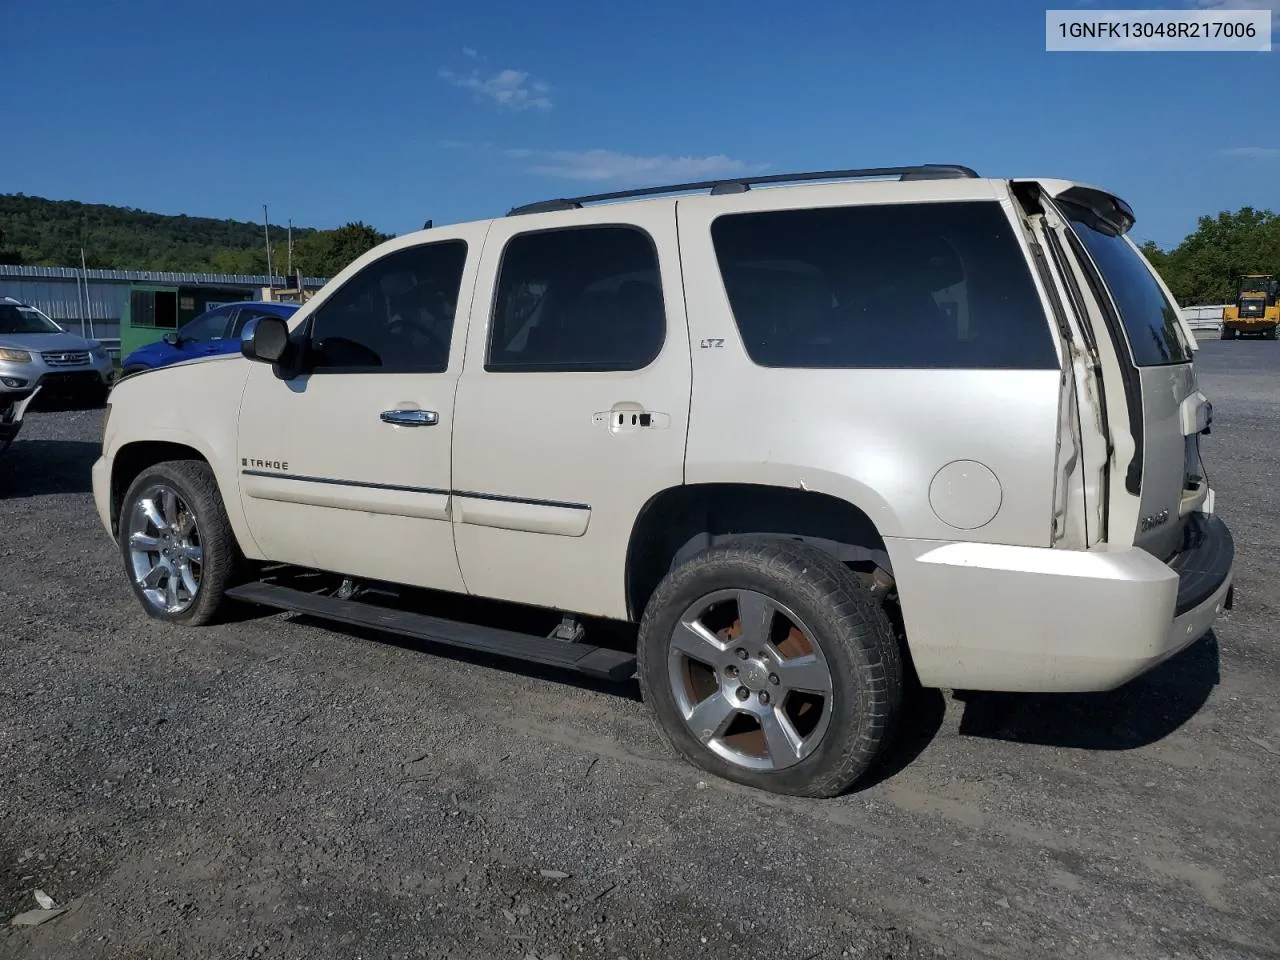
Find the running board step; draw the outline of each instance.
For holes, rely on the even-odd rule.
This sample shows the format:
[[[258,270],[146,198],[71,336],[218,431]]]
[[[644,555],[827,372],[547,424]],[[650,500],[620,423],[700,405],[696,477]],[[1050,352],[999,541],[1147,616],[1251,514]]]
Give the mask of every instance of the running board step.
[[[614,681],[626,680],[635,674],[636,659],[633,654],[581,643],[574,643],[387,608],[352,600],[342,600],[264,582],[254,582],[229,589],[225,595],[236,600],[312,616],[322,619],[384,631],[417,639],[569,670]]]

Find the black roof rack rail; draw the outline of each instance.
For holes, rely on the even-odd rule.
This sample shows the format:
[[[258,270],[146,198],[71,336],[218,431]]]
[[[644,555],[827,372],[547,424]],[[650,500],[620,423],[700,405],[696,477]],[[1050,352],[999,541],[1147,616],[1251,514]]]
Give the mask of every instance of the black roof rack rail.
[[[579,209],[585,204],[608,201],[660,196],[666,194],[707,190],[714,195],[746,192],[753,185],[792,183],[812,181],[842,180],[897,176],[901,181],[943,179],[976,178],[980,175],[967,166],[951,164],[925,164],[923,165],[820,171],[740,177],[662,186],[648,187],[578,197],[546,200],[515,207],[508,212],[507,216]]]

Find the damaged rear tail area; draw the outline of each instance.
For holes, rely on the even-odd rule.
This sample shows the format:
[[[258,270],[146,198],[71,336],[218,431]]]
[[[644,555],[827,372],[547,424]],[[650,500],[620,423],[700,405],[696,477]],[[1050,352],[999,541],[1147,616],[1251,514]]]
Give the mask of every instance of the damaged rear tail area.
[[[1188,518],[1197,511],[1212,511],[1212,498],[1199,450],[1199,436],[1208,430],[1213,409],[1198,387],[1192,361],[1196,342],[1168,289],[1128,235],[1135,218],[1127,203],[1103,190],[1062,181],[1020,180],[1011,185],[1033,238],[1033,248],[1066,349],[1055,497],[1054,545],[1086,549],[1100,543],[1139,546],[1165,562],[1187,547]]]

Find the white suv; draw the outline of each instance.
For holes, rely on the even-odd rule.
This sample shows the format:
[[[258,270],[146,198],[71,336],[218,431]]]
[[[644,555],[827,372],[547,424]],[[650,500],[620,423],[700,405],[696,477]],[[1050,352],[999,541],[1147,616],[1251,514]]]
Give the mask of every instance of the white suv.
[[[1126,203],[1097,188],[1056,180],[984,180],[965,167],[929,166],[749,178],[538,203],[493,220],[429,229],[389,241],[350,264],[290,320],[259,320],[238,355],[139,374],[116,386],[94,481],[96,504],[146,612],[188,624],[209,622],[228,597],[610,677],[637,677],[666,734],[685,757],[721,776],[783,793],[831,796],[864,774],[891,735],[910,670],[927,686],[1014,691],[1089,691],[1117,687],[1203,635],[1230,600],[1234,549],[1200,465],[1197,442],[1212,417],[1192,370],[1193,339],[1165,286],[1126,235],[1134,219]],[[427,615],[387,598],[421,588],[527,604],[524,633]],[[609,641],[608,620],[639,623],[634,647]]]

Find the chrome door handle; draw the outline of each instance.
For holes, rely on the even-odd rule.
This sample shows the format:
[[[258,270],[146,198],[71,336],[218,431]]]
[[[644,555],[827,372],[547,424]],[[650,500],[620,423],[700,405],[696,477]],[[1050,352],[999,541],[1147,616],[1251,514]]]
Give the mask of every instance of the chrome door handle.
[[[379,415],[382,422],[403,426],[429,426],[436,425],[439,420],[438,414],[433,411],[410,409],[412,410],[392,410],[384,411]]]

